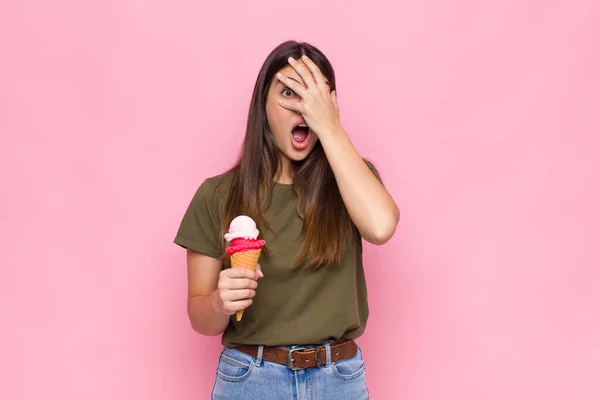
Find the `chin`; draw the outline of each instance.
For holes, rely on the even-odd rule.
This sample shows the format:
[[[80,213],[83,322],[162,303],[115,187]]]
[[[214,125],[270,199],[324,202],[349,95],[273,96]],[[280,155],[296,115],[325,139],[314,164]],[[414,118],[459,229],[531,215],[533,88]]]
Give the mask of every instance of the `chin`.
[[[290,160],[295,161],[302,161],[308,157],[311,154],[315,147],[315,145],[312,145],[301,151],[299,151],[293,148],[287,151],[286,155]]]
[[[286,156],[293,162],[300,162],[306,159],[309,153],[305,154],[292,154],[294,155],[286,154]]]

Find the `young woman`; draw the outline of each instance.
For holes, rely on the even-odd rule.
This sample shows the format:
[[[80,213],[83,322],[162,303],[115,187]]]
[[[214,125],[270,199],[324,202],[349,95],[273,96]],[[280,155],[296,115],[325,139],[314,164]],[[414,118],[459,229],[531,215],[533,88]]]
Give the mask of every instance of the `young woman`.
[[[187,249],[188,287],[188,312],[193,329],[204,335],[222,335],[223,350],[218,363],[211,399],[368,399],[362,350],[353,341],[364,332],[368,314],[366,286],[362,262],[362,239],[377,245],[385,244],[394,233],[399,219],[398,208],[384,186],[374,166],[360,157],[340,123],[334,70],[322,51],[306,43],[287,41],[274,49],[263,64],[254,88],[241,155],[235,166],[225,173],[205,180],[195,194],[184,216],[174,242]],[[257,222],[261,238],[267,242],[255,271],[228,268],[224,236],[232,219],[239,215],[248,215]],[[232,318],[236,311],[244,309],[242,321]]]

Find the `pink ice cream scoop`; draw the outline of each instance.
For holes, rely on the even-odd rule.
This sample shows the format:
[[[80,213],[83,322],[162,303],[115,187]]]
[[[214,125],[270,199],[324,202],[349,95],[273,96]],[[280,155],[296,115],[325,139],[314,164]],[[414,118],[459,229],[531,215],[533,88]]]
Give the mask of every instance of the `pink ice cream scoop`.
[[[225,239],[232,243],[226,249],[227,254],[230,256],[235,253],[261,249],[267,243],[263,240],[257,240],[259,232],[253,219],[244,215],[240,215],[233,219],[230,225],[229,232],[224,235]]]

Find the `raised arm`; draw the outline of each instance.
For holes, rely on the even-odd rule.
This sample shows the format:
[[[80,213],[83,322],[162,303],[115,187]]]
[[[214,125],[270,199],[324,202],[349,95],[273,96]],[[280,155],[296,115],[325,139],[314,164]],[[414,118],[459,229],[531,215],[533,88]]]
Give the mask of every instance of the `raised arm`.
[[[395,231],[399,220],[399,210],[392,197],[359,155],[345,132],[341,127],[321,137],[321,142],[335,176],[342,198],[351,218],[361,234],[368,242],[378,245],[384,244],[391,238]]]
[[[290,58],[289,63],[302,78],[304,85],[281,74],[277,75],[278,79],[302,98],[302,102],[280,100],[279,104],[286,108],[301,113],[309,127],[319,138],[337,181],[342,198],[351,218],[365,240],[378,245],[385,243],[394,235],[399,218],[399,210],[392,197],[371,171],[354,147],[339,120],[339,109],[335,91],[331,91],[325,77],[316,65],[307,57],[303,56],[301,62]]]

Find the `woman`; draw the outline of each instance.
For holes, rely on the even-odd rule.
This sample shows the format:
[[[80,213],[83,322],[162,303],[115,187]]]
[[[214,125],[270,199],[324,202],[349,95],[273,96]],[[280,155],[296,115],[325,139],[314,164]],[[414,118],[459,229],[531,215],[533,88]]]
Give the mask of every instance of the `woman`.
[[[187,249],[188,285],[189,294],[188,311],[193,330],[205,335],[222,335],[223,350],[219,358],[212,399],[368,399],[361,349],[353,341],[364,332],[368,314],[366,287],[362,261],[361,237],[377,246],[387,242],[395,231],[399,218],[398,208],[384,187],[374,166],[360,157],[340,124],[334,70],[324,54],[310,44],[287,41],[273,50],[259,72],[252,97],[242,152],[236,166],[221,175],[206,179],[196,192],[183,218],[174,242]],[[267,242],[255,271],[228,268],[224,236],[232,219],[239,215],[248,215],[257,222],[261,238]],[[238,310],[245,310],[241,322],[230,317]]]

